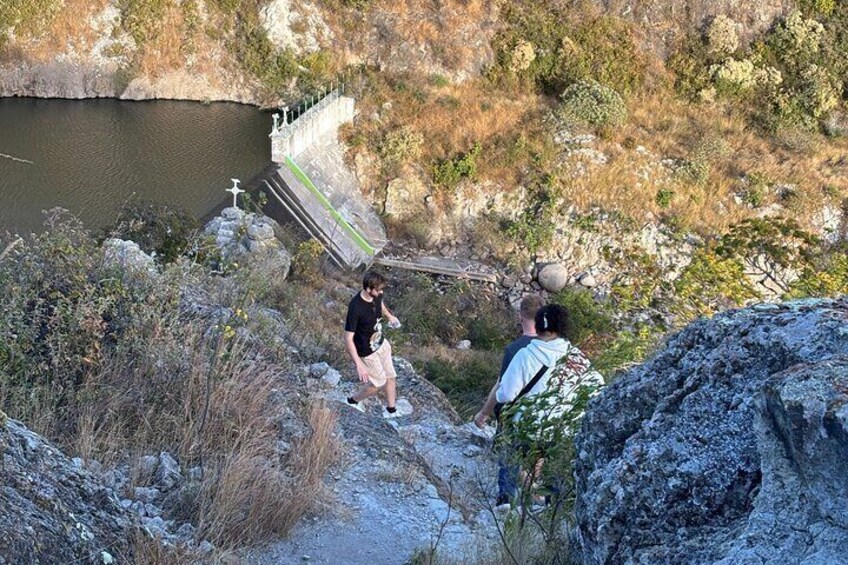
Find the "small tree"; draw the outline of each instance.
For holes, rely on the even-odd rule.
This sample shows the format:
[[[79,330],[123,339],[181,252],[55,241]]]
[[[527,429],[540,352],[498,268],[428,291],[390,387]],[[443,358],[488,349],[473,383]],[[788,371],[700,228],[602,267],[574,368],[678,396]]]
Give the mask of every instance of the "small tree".
[[[771,218],[751,218],[733,226],[720,240],[715,252],[721,257],[741,261],[748,275],[758,278],[762,285],[777,291],[781,294],[787,293],[800,272],[807,268],[812,268],[815,248],[818,244],[818,239],[801,228],[796,221],[779,217]]]

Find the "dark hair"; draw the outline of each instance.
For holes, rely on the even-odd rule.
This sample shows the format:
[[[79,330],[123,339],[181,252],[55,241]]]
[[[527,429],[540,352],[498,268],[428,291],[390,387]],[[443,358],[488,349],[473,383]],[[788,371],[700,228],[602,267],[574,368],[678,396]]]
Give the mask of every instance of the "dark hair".
[[[537,333],[548,332],[552,332],[561,337],[565,337],[569,324],[569,319],[568,312],[563,306],[556,304],[553,304],[542,307],[536,314],[535,319],[535,328]]]
[[[376,271],[370,270],[366,271],[363,277],[363,290],[375,289],[381,286],[385,285],[386,280],[384,276],[380,273]]]
[[[543,298],[538,294],[529,294],[522,299],[520,303],[519,311],[522,318],[528,320],[535,320],[536,313],[544,306],[545,302]]]

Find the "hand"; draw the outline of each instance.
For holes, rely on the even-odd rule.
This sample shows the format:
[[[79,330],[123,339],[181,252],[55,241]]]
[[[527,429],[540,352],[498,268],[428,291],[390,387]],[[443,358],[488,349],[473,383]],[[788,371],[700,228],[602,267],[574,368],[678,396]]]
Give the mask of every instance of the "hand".
[[[481,411],[474,416],[473,422],[478,428],[483,429],[485,426],[488,419],[488,416]]]
[[[389,327],[394,329],[398,328],[402,325],[401,324],[398,318],[392,315],[388,317],[388,325]]]
[[[365,365],[360,363],[356,363],[356,368],[359,379],[362,383],[369,383],[369,376],[368,371]]]

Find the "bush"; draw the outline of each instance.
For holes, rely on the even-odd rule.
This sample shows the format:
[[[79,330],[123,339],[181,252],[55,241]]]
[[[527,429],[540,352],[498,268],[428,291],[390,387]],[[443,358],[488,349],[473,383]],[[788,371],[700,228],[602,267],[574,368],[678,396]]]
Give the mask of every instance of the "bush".
[[[438,164],[433,171],[433,182],[437,185],[449,189],[455,188],[462,180],[467,178],[472,180],[476,178],[477,170],[476,160],[482,151],[482,147],[479,143],[475,143],[471,150],[465,154],[453,159],[449,159]]]
[[[314,283],[321,277],[321,264],[320,259],[324,253],[324,247],[320,242],[314,239],[310,239],[300,243],[292,257],[291,267],[291,271],[293,279],[310,283]]]
[[[674,196],[674,191],[667,189],[661,189],[656,192],[655,198],[655,202],[658,207],[662,209],[665,209],[669,207]]]
[[[616,17],[599,15],[597,11],[587,5],[578,10],[567,4],[510,2],[501,6],[500,21],[506,23],[493,40],[496,61],[487,74],[491,79],[513,85],[535,88],[549,94],[561,92],[563,88],[576,81],[595,80],[625,94],[629,94],[642,84],[646,65],[638,47],[632,24]]]
[[[392,168],[405,163],[416,160],[421,156],[424,139],[421,133],[409,126],[405,126],[394,130],[387,133],[383,141],[380,145],[378,151],[385,164]]]
[[[123,0],[120,5],[122,16],[122,26],[132,37],[138,47],[156,39],[161,32],[165,13],[169,6],[169,0]]]
[[[483,404],[491,388],[497,381],[499,377],[500,361],[499,353],[484,353],[473,352],[464,355],[457,361],[438,358],[421,363],[418,368],[426,378],[444,392],[461,417],[469,420]]]
[[[10,33],[19,38],[44,30],[61,8],[63,3],[52,0],[9,0],[4,2],[0,14],[0,48],[2,48]]]
[[[800,88],[798,94],[798,100],[803,109],[810,115],[817,119],[821,119],[825,117],[839,105],[842,89],[842,83],[827,70],[816,65],[811,65],[802,72],[800,79]]]
[[[738,25],[735,21],[724,15],[718,15],[711,23],[707,29],[705,38],[708,47],[711,52],[721,55],[732,55],[739,48]]]
[[[612,321],[602,306],[594,298],[591,291],[573,288],[566,288],[555,295],[550,301],[565,307],[568,312],[568,328],[566,334],[569,340],[580,347],[585,342],[608,332],[612,330]]]
[[[611,126],[623,124],[627,117],[627,110],[623,100],[620,95],[610,88],[593,81],[580,81],[568,87],[561,95],[560,115],[567,120],[574,120],[585,123],[594,127]]]
[[[122,208],[114,225],[104,230],[108,237],[134,241],[144,252],[155,256],[160,263],[170,263],[188,250],[199,229],[199,222],[185,212],[163,205],[150,202],[131,202]]]

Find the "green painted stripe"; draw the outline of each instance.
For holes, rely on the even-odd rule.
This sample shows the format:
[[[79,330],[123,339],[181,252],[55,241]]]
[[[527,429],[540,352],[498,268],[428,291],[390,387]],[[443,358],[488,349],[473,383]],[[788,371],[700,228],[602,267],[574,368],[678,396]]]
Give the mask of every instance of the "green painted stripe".
[[[375,255],[376,250],[354,227],[350,225],[332,205],[326,197],[314,184],[302,169],[289,157],[289,156],[285,156],[285,161],[289,169],[295,176],[318,200],[330,213],[333,218],[346,230],[360,248],[370,256]]]

